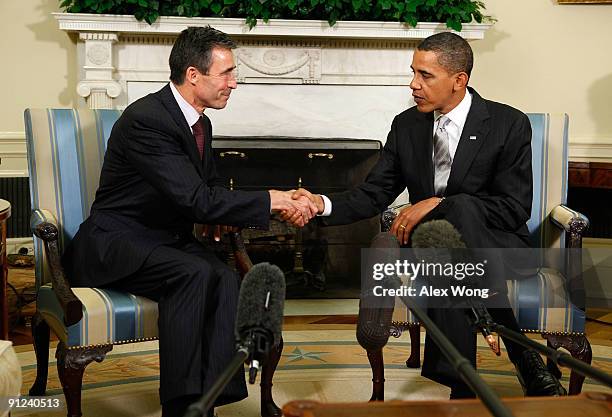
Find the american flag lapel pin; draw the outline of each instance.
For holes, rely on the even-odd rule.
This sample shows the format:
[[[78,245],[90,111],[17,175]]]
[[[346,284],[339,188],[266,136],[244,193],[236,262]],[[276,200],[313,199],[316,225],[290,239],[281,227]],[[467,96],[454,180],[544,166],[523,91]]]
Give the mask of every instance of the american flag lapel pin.
[[[478,138],[476,136],[472,135],[468,137],[470,138],[468,139],[472,140],[476,140]]]

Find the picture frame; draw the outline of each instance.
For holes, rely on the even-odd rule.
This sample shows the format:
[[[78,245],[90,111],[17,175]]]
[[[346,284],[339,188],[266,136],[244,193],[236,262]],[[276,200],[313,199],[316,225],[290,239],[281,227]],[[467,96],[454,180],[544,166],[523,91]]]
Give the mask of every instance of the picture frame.
[[[558,0],[559,5],[560,4],[612,4],[612,0]]]

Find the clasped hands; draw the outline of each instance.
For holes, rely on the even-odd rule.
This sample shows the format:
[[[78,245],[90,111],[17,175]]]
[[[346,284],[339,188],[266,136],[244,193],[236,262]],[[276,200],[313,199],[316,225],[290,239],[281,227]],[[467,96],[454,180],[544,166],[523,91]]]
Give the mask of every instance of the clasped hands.
[[[299,190],[282,191],[276,190],[269,190],[271,205],[271,211],[280,213],[281,219],[298,227],[303,227],[315,216],[319,213],[318,209],[314,202],[306,195],[298,195]]]

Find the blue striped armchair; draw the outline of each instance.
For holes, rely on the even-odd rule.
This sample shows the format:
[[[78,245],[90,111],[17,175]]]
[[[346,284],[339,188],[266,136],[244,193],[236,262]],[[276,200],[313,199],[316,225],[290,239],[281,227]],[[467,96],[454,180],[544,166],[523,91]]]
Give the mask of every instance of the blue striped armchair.
[[[37,297],[32,329],[37,361],[37,376],[29,395],[45,395],[47,381],[50,329],[60,339],[56,353],[58,373],[68,406],[68,416],[80,416],[82,379],[86,366],[93,361],[101,362],[114,345],[158,339],[157,304],[149,299],[124,292],[97,288],[72,288],[64,275],[60,260],[63,250],[78,230],[79,226],[88,215],[95,196],[107,143],[112,127],[121,114],[119,110],[28,109],[24,113],[26,131],[32,210],[31,224],[34,235]],[[272,352],[269,365],[262,372],[262,394],[261,410],[264,417],[280,415],[280,409],[274,404],[271,394],[272,376],[282,350],[282,341],[280,346]],[[244,276],[251,264],[239,234],[235,233],[231,237],[235,265]]]
[[[562,114],[533,113],[528,115],[532,128],[533,199],[531,217],[527,223],[533,247],[550,248],[582,248],[582,234],[588,225],[587,217],[566,207],[568,182],[568,115]],[[590,364],[592,355],[591,347],[585,333],[585,312],[573,304],[566,289],[561,292],[563,300],[559,300],[559,288],[563,288],[565,279],[560,272],[553,269],[541,268],[536,275],[522,281],[508,281],[508,293],[510,302],[520,327],[524,332],[541,334],[547,341],[548,346],[556,349],[562,347],[566,349],[576,358]],[[399,338],[405,330],[409,331],[411,342],[411,352],[406,364],[410,368],[420,368],[420,324],[401,301],[397,298],[389,334]],[[368,353],[373,375],[373,389],[372,400],[384,400],[384,368],[382,350]],[[569,395],[581,393],[584,376],[572,370],[570,376]],[[381,217],[382,229],[389,230],[393,220],[402,207],[398,207],[384,212]],[[549,360],[548,367],[557,377],[561,377],[560,369]],[[553,307],[544,301],[554,296],[558,297]]]

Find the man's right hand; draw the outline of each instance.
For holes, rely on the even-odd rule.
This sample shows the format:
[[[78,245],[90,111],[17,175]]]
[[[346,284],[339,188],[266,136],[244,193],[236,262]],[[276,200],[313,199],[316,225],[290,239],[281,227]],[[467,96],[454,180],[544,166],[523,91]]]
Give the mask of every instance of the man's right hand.
[[[323,214],[325,207],[323,199],[319,194],[313,194],[307,190],[302,188],[300,188],[294,192],[292,196],[293,199],[298,199],[302,197],[306,197],[316,206],[317,210],[317,214]]]

